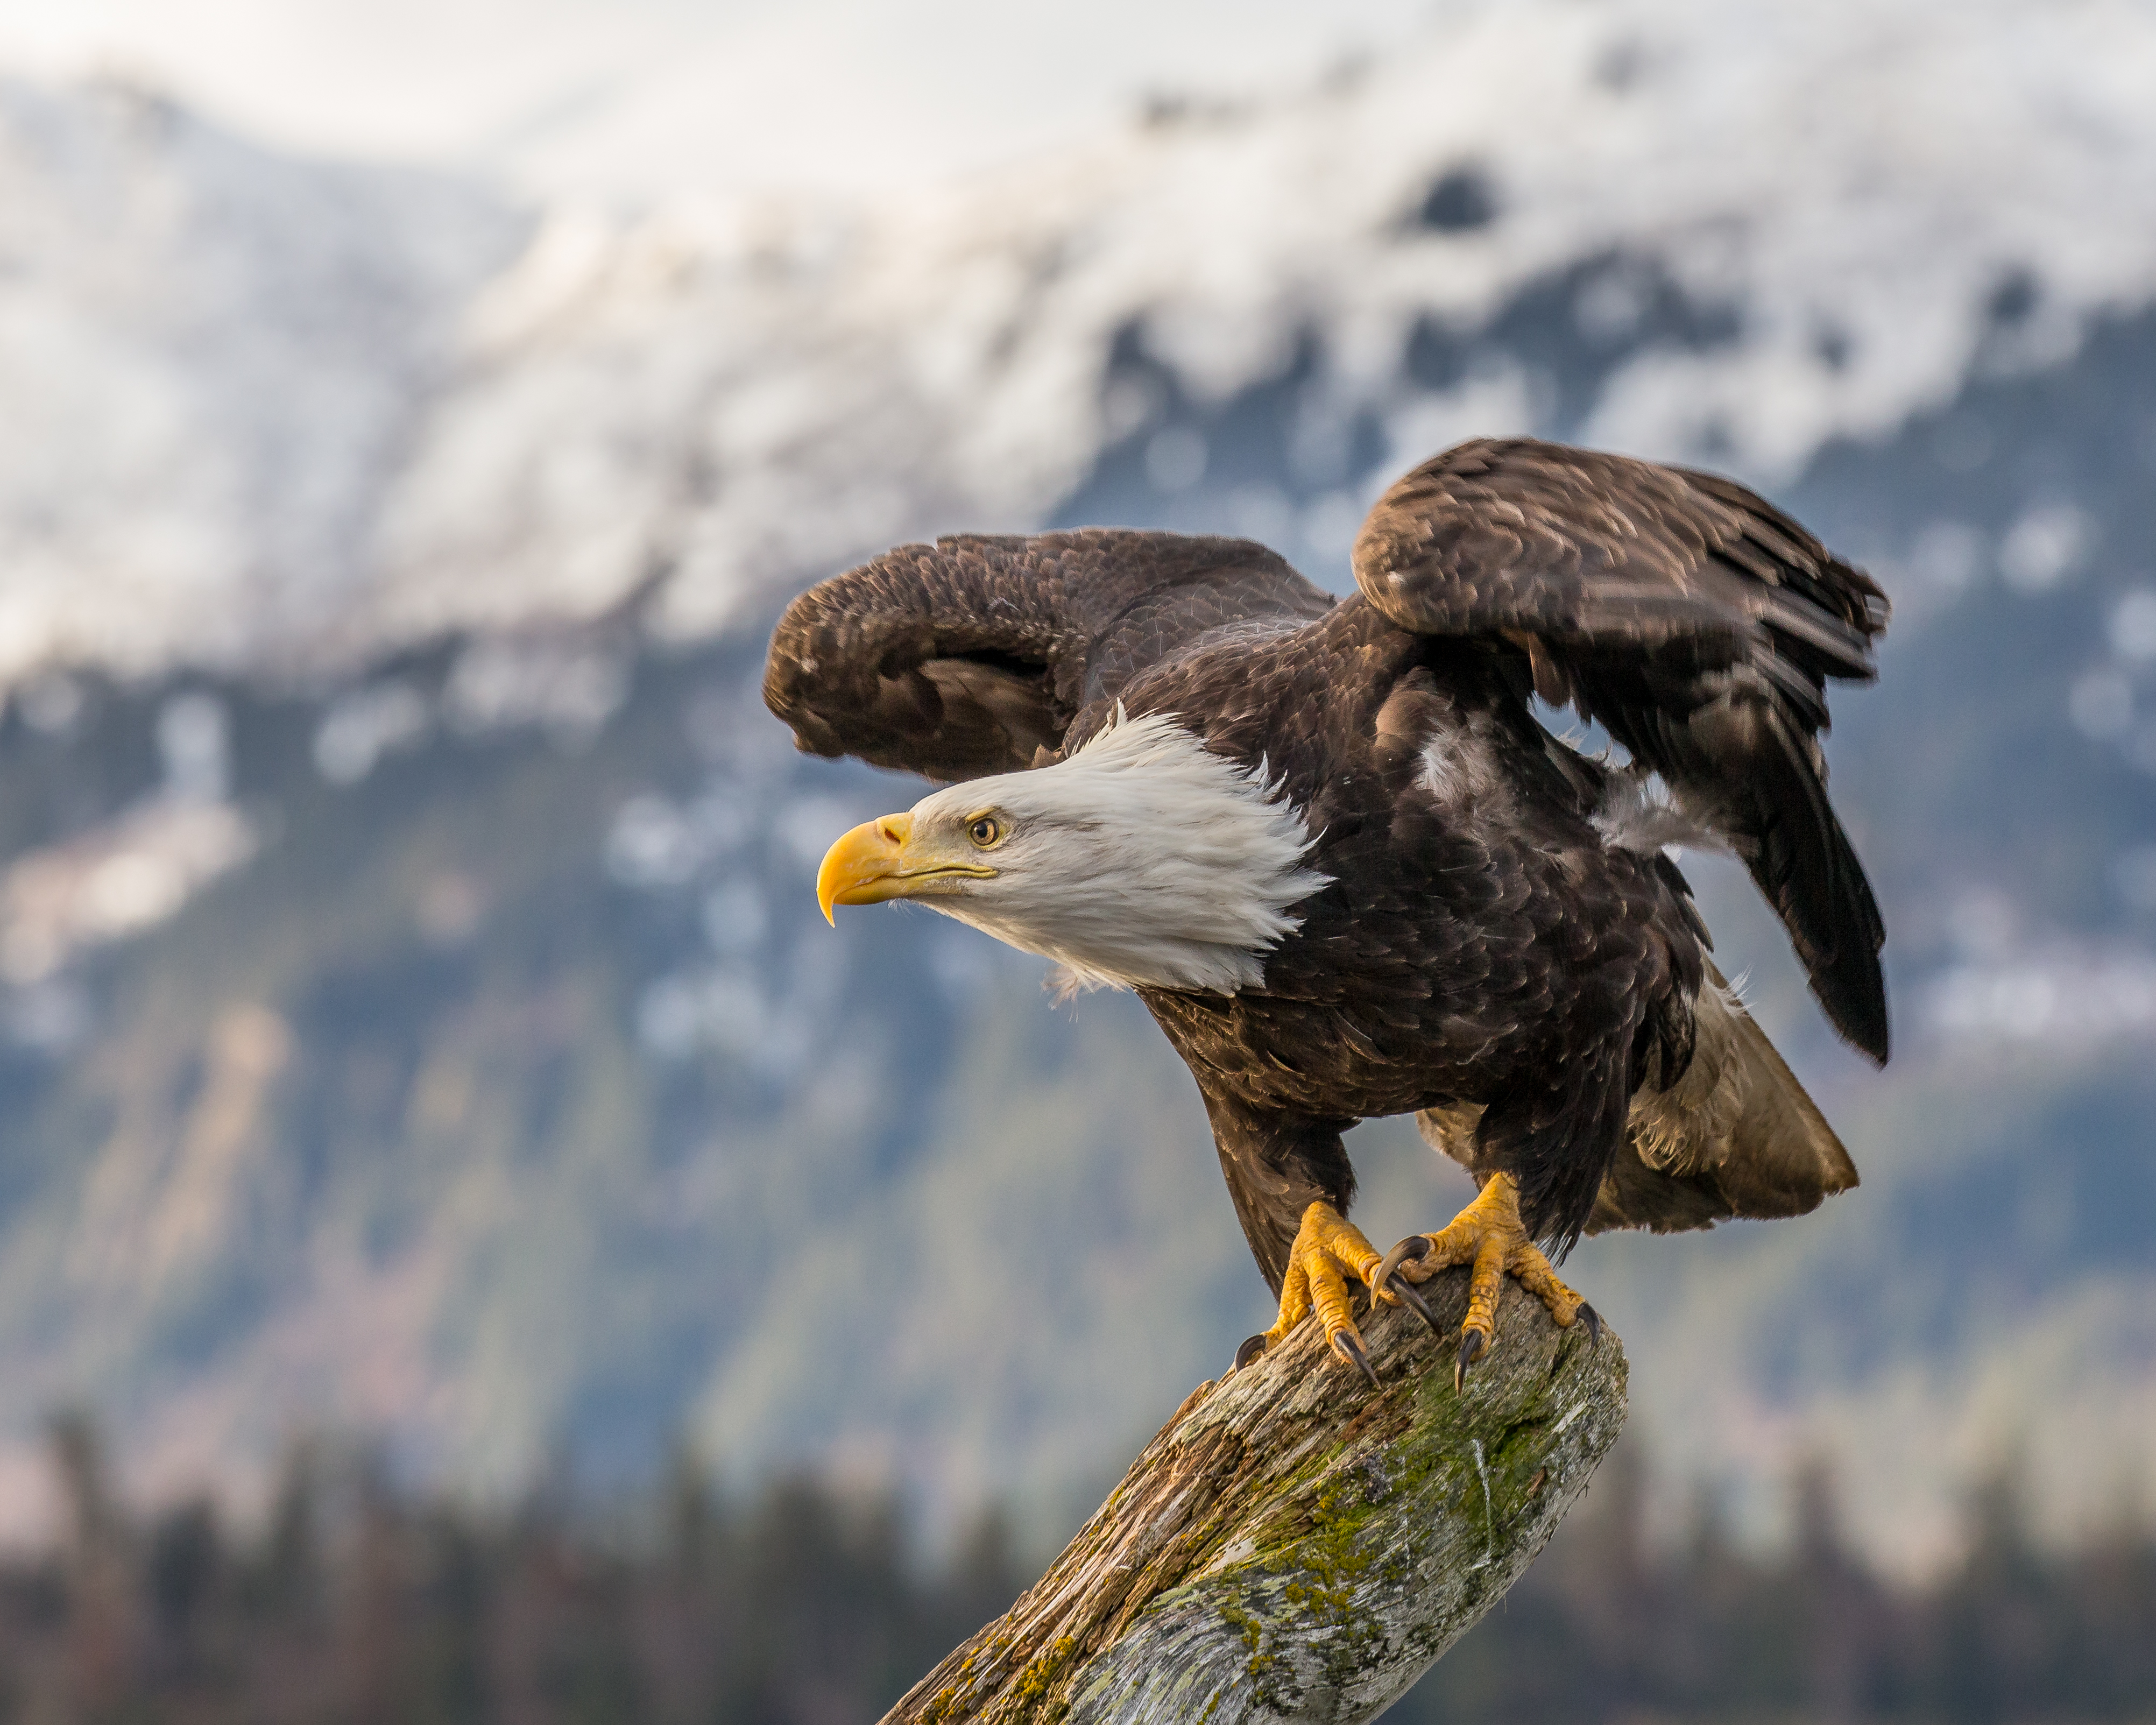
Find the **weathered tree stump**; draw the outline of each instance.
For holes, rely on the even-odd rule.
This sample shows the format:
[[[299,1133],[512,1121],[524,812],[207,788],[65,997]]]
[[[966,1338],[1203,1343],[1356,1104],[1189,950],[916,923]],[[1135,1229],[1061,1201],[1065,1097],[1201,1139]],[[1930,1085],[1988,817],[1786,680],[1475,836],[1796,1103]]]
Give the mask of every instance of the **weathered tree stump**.
[[[1584,1325],[1560,1332],[1537,1301],[1507,1286],[1494,1348],[1455,1394],[1451,1349],[1407,1311],[1387,1307],[1363,1326],[1382,1389],[1332,1358],[1313,1321],[1256,1365],[1194,1392],[1050,1570],[1009,1612],[952,1653],[886,1716],[885,1725],[1032,1721],[1104,1725],[1156,1722],[1364,1721],[1391,1704],[1499,1598],[1544,1545],[1619,1433],[1625,1413],[1625,1360],[1613,1333],[1590,1348]],[[1456,1326],[1466,1310],[1466,1271],[1436,1277],[1423,1291],[1440,1321]]]

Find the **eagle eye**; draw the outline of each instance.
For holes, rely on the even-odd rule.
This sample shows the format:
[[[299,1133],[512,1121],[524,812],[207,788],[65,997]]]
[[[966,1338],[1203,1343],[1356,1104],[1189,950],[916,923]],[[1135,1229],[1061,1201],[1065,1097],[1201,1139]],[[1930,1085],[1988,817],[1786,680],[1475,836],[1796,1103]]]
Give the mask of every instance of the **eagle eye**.
[[[969,839],[978,848],[984,850],[993,848],[1004,837],[1004,829],[1001,822],[993,815],[983,814],[974,819],[968,826],[967,832]]]

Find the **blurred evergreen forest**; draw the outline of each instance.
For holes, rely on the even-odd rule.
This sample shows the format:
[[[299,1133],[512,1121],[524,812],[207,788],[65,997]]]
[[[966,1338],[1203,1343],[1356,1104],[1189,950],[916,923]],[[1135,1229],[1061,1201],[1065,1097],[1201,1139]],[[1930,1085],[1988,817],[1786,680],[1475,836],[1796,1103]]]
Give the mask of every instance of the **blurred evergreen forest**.
[[[850,1725],[875,1718],[943,1652],[1008,1604],[1031,1573],[993,1510],[933,1561],[913,1545],[895,1501],[807,1476],[770,1481],[750,1499],[728,1502],[685,1460],[644,1497],[598,1503],[549,1486],[501,1514],[398,1491],[362,1455],[296,1447],[268,1515],[243,1538],[207,1498],[137,1518],[114,1495],[90,1425],[61,1420],[50,1445],[69,1522],[54,1549],[0,1563],[0,1721],[80,1725],[218,1722],[544,1725]],[[2047,1722],[2156,1719],[2156,1527],[2133,1513],[2073,1548],[2042,1548],[2028,1536],[2018,1470],[2003,1469],[1968,1502],[1960,1558],[1921,1585],[1896,1584],[1866,1565],[1841,1538],[1832,1479],[1820,1469],[1792,1481],[1794,1538],[1772,1555],[1740,1548],[1703,1507],[1690,1538],[1665,1553],[1644,1540],[1644,1464],[1624,1445],[1523,1582],[1389,1715],[1406,1725],[1646,1720]]]

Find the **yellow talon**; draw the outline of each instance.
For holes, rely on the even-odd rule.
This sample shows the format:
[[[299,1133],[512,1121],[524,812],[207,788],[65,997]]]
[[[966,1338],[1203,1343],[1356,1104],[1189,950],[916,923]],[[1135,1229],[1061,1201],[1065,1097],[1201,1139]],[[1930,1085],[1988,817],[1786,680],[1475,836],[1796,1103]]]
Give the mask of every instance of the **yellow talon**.
[[[1306,1316],[1316,1311],[1335,1358],[1359,1369],[1374,1387],[1378,1381],[1351,1312],[1348,1278],[1366,1285],[1383,1258],[1364,1235],[1330,1204],[1318,1200],[1306,1208],[1283,1281],[1277,1322],[1260,1337],[1253,1337],[1237,1358],[1255,1358],[1253,1344],[1261,1343],[1265,1351],[1276,1345]]]
[[[1439,1325],[1414,1287],[1448,1266],[1471,1265],[1468,1308],[1460,1328],[1455,1364],[1455,1388],[1463,1386],[1466,1369],[1486,1353],[1493,1339],[1502,1282],[1508,1274],[1543,1301],[1560,1328],[1585,1319],[1592,1338],[1599,1337],[1599,1319],[1583,1297],[1559,1280],[1546,1255],[1529,1240],[1519,1214],[1517,1187],[1510,1175],[1491,1175],[1479,1195],[1445,1228],[1435,1234],[1410,1236],[1381,1257],[1364,1235],[1327,1202],[1307,1205],[1291,1251],[1276,1321],[1268,1331],[1248,1339],[1235,1358],[1240,1368],[1276,1345],[1306,1316],[1316,1312],[1334,1355],[1378,1384],[1352,1314],[1349,1279],[1373,1290],[1372,1297],[1398,1304],[1401,1294],[1435,1329]]]
[[[1491,1177],[1479,1195],[1441,1231],[1404,1241],[1379,1266],[1381,1275],[1398,1274],[1411,1282],[1421,1283],[1442,1268],[1471,1264],[1469,1306],[1462,1325],[1455,1384],[1463,1384],[1466,1369],[1485,1353],[1494,1337],[1497,1308],[1504,1277],[1508,1274],[1542,1301],[1559,1327],[1569,1327],[1584,1316],[1593,1336],[1599,1336],[1599,1319],[1584,1298],[1558,1279],[1547,1256],[1528,1238],[1519,1214],[1517,1187],[1511,1176],[1500,1173]],[[1425,1249],[1410,1256],[1405,1250],[1419,1241],[1426,1242]]]

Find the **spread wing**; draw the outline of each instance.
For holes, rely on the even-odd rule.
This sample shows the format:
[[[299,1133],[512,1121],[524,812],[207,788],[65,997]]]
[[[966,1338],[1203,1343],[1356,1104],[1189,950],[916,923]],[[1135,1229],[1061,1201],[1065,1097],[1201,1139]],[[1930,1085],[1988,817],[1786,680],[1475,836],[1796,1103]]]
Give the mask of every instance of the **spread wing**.
[[[1367,598],[1399,626],[1420,633],[1497,636],[1526,656],[1537,691],[1555,705],[1574,704],[1666,781],[1688,811],[1728,837],[1786,927],[1822,1004],[1841,1034],[1883,1062],[1889,1040],[1879,953],[1884,928],[1866,878],[1828,800],[1818,734],[1827,727],[1826,680],[1872,678],[1871,642],[1886,627],[1887,600],[1867,575],[1833,557],[1808,531],[1743,486],[1722,478],[1525,439],[1470,441],[1435,457],[1396,483],[1371,511],[1353,550],[1356,580]]]
[[[804,592],[784,612],[772,642],[763,685],[767,705],[793,728],[801,749],[829,757],[844,754],[949,781],[1032,767],[1096,726],[1133,675],[1224,625],[1273,621],[1296,627],[1320,615],[1334,602],[1271,551],[1251,541],[1091,528],[1028,536],[960,536],[898,548]]]

